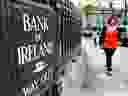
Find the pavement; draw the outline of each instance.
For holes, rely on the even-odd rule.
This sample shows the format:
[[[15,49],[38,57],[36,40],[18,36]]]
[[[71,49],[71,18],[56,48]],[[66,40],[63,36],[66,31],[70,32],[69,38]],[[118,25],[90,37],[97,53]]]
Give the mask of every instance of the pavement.
[[[75,96],[86,96],[84,95],[92,96],[96,96],[96,94],[100,94],[98,96],[118,96],[122,96],[120,95],[126,96],[126,93],[128,96],[128,92],[125,90],[128,90],[128,86],[127,67],[127,57],[128,48],[122,47],[118,47],[113,55],[112,60],[113,70],[112,75],[113,73],[112,77],[109,77],[104,74],[105,69],[104,65],[106,64],[106,60],[105,55],[103,50],[95,48],[88,48],[86,52],[87,52],[88,56],[86,56],[80,57],[85,61],[81,64],[75,63],[77,64],[72,64],[72,66],[70,66],[72,70],[70,71],[71,75],[71,78],[66,81],[66,80],[64,81],[68,82],[67,85],[71,85],[71,86],[67,88],[67,87],[63,89],[65,90],[63,94],[66,94],[66,96],[69,94]],[[89,84],[87,89],[86,87],[85,89],[84,87],[84,91],[81,92],[80,89],[80,84],[82,84],[82,80],[86,82],[86,79],[88,79],[88,84]],[[95,91],[87,91],[88,89],[89,88],[91,89],[95,89]],[[84,68],[87,64],[88,69],[86,70],[89,72],[85,72],[86,68]],[[84,58],[88,57],[88,60]],[[73,80],[71,79],[73,76]],[[64,96],[65,96],[65,95],[61,95]],[[82,67],[82,71],[81,69]],[[69,92],[70,91],[72,92]]]

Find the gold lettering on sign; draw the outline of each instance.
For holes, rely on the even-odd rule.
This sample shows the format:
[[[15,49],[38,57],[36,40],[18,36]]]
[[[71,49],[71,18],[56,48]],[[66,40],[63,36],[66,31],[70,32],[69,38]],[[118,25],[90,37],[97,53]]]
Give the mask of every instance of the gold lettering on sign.
[[[36,31],[40,31],[47,32],[48,30],[48,18],[45,16],[29,16],[29,15],[25,13],[23,16],[24,32],[25,30],[25,32]]]
[[[17,48],[18,56],[18,64],[24,64],[31,61],[36,59],[37,58],[42,56],[46,56],[46,50],[43,46],[43,43],[42,45],[40,44],[41,45],[34,44],[33,45],[23,46],[19,46],[21,47]]]

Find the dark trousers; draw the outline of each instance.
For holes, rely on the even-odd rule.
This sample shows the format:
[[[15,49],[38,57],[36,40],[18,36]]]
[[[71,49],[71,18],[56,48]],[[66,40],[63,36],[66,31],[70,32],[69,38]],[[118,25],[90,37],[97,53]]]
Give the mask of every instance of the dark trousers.
[[[107,64],[106,68],[107,66],[107,71],[112,71],[112,56],[114,53],[116,49],[117,48],[104,48],[104,49],[106,56],[106,66]]]

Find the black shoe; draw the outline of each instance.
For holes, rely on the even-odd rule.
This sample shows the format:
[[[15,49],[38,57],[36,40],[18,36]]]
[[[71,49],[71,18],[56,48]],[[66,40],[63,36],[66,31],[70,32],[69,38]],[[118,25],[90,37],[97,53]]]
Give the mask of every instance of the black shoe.
[[[106,73],[108,76],[112,76],[112,72],[108,72],[110,71],[106,72]]]

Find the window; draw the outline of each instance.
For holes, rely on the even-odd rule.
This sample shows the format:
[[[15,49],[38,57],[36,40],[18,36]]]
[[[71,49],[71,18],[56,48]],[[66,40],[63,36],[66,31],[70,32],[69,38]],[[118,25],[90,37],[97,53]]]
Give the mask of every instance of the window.
[[[100,2],[102,7],[105,8],[110,8],[110,3],[109,2],[101,1]]]
[[[124,10],[125,6],[125,0],[113,0],[112,3],[112,7],[115,9],[122,9],[123,8]]]

